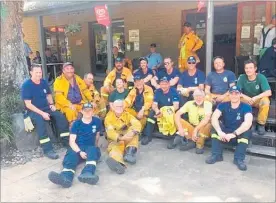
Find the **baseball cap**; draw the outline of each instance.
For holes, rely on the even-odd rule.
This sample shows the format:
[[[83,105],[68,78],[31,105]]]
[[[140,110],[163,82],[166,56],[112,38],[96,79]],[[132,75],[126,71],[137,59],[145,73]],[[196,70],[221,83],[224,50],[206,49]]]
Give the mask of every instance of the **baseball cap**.
[[[148,59],[145,57],[140,57],[139,60],[140,62],[144,60],[145,61],[148,63]]]
[[[91,108],[92,110],[93,106],[92,103],[88,102],[86,103],[84,103],[82,108],[83,110],[86,109]]]
[[[156,47],[156,43],[152,43],[151,42],[150,47]]]
[[[160,82],[165,81],[165,82],[169,82],[168,78],[164,76],[164,78],[163,76],[160,80]]]
[[[74,65],[70,62],[67,62],[63,64],[63,68],[67,67],[68,66],[72,66]]]
[[[140,74],[135,74],[134,77],[134,81],[141,80],[142,78]]]
[[[230,87],[229,91],[230,93],[235,92],[241,92],[241,90],[238,86],[234,85],[235,86]]]
[[[192,26],[191,23],[187,22],[186,22],[182,25],[185,27],[191,27]]]
[[[189,56],[187,60],[188,63],[196,63],[196,58],[193,56]]]
[[[116,57],[118,58],[115,58],[115,62],[123,62],[124,59],[120,57]]]

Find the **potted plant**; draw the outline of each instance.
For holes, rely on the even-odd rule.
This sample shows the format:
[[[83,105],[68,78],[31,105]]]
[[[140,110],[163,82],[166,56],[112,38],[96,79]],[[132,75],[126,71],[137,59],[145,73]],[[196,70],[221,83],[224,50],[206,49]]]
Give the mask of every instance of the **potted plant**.
[[[81,31],[81,27],[82,28],[80,23],[76,23],[74,24],[70,24],[66,26],[64,30],[65,30],[65,34],[68,36],[71,35],[71,36],[76,34],[77,33]]]

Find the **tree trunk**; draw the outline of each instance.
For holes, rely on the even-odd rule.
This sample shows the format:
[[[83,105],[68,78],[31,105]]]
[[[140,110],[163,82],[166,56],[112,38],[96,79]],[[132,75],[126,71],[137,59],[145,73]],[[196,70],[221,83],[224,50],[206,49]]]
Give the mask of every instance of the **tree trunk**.
[[[1,97],[12,91],[19,88],[23,82],[28,76],[28,69],[26,59],[24,53],[24,49],[21,24],[23,15],[23,1],[12,1],[6,0],[0,2],[1,23],[1,27],[0,31],[1,35],[1,53],[0,51],[1,59],[1,76],[1,84],[0,88],[1,93],[0,95]]]

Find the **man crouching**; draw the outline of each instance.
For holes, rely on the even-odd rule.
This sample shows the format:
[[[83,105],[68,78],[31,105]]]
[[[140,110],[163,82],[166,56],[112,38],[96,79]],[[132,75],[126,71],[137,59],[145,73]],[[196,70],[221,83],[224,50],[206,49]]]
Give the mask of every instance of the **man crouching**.
[[[65,188],[71,187],[73,180],[75,170],[80,161],[86,160],[85,166],[82,171],[78,178],[80,182],[87,183],[93,185],[98,182],[99,178],[95,173],[96,167],[96,163],[99,159],[101,155],[100,150],[97,146],[100,134],[101,122],[99,118],[93,116],[93,105],[90,103],[85,103],[82,108],[82,112],[83,116],[82,119],[77,120],[73,123],[70,134],[70,142],[69,140],[70,147],[67,152],[64,158],[63,163],[63,168],[62,173],[50,172],[48,176],[49,180],[55,184],[60,185]]]
[[[119,174],[123,174],[125,171],[125,162],[132,164],[136,164],[136,155],[139,142],[139,137],[138,137],[142,127],[140,122],[136,118],[126,111],[124,111],[124,106],[122,100],[116,100],[113,104],[113,110],[109,111],[105,119],[105,124],[108,142],[109,142],[108,149],[109,157],[106,161],[109,168]]]

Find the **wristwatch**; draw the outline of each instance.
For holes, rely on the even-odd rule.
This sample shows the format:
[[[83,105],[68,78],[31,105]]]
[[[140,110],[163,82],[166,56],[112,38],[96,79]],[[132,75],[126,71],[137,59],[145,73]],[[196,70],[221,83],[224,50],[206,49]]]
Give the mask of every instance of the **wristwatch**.
[[[78,154],[79,156],[82,151],[81,150],[76,153]]]

